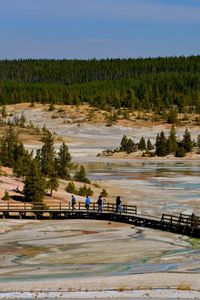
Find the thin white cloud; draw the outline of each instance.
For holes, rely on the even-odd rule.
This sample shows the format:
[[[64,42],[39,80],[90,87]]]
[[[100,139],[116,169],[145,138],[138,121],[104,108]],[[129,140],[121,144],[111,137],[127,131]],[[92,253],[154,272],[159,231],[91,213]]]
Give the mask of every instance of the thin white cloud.
[[[27,17],[32,16],[43,18],[64,18],[75,19],[96,20],[101,21],[105,20],[118,21],[139,21],[137,20],[146,21],[173,22],[178,23],[200,22],[200,7],[187,4],[168,4],[161,2],[150,0],[16,0],[3,0],[4,5],[1,4],[1,10],[0,15],[2,14],[9,13],[7,17],[15,15]]]
[[[148,21],[171,22],[179,22],[183,23],[194,22],[200,22],[200,7],[194,7],[186,5],[177,4],[175,5],[163,3],[163,4],[157,2],[144,0],[134,0],[130,1],[124,0],[100,0],[84,0],[81,2],[86,4],[80,8],[82,8],[81,12],[88,16],[92,17],[94,13],[96,19],[119,20],[138,21]],[[74,4],[78,6],[75,7],[80,7],[80,1],[82,0],[74,0]],[[76,9],[75,15],[78,13]]]

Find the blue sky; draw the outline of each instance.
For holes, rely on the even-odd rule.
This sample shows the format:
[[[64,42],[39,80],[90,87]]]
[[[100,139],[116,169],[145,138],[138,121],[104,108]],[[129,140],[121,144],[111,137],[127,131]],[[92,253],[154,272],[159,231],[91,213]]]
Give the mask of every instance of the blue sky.
[[[77,58],[81,59],[94,58],[108,58],[147,57],[179,55],[195,55],[200,54],[200,0],[0,0],[0,59],[11,58]]]

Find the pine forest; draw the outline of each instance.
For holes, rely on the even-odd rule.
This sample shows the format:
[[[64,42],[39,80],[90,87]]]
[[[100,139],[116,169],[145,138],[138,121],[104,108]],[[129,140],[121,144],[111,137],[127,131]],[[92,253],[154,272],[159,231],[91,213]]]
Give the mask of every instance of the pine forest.
[[[194,56],[186,57],[176,57],[136,59],[68,60],[36,60],[32,59],[20,60],[0,60],[0,105],[12,104],[26,102],[35,103],[33,102],[45,103],[78,105],[84,103],[103,109],[107,109],[110,107],[118,108],[122,107],[131,109],[161,112],[172,107],[176,107],[179,112],[183,112],[187,108],[189,112],[200,112],[200,56]]]

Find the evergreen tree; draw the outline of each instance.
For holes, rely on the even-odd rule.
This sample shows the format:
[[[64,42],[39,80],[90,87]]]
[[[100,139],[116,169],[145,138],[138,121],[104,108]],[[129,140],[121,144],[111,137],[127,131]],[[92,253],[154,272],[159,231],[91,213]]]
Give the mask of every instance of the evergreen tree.
[[[51,133],[46,129],[45,129],[43,138],[42,139],[43,145],[40,152],[38,150],[37,159],[39,158],[41,166],[42,173],[46,176],[51,175],[55,170],[55,154],[53,141],[53,137]]]
[[[18,176],[24,176],[25,174],[25,169],[26,171],[29,167],[29,163],[31,158],[31,156],[28,152],[24,147],[21,141],[19,140],[17,135],[14,130],[13,126],[10,126],[6,132],[4,137],[0,140],[0,159],[3,165],[6,166],[11,167],[14,169],[14,173]]]
[[[36,149],[36,153],[35,158],[40,166],[41,168],[41,149]]]
[[[48,180],[46,184],[46,188],[49,189],[50,189],[50,196],[52,196],[53,190],[56,191],[57,191],[58,187],[59,187],[59,183],[57,178],[57,174],[56,173],[52,173]]]
[[[178,144],[177,142],[177,149],[176,147],[175,157],[184,157],[186,153],[186,151],[182,143],[183,142],[179,142]]]
[[[71,182],[69,182],[65,190],[67,192],[72,194],[76,194],[77,193],[75,185],[74,185],[73,181]]]
[[[57,158],[56,159],[56,168],[58,175],[58,177],[62,179],[69,180],[70,178],[69,170],[71,166],[71,155],[69,152],[68,147],[64,142],[60,147]]]
[[[83,165],[82,164],[75,174],[73,179],[77,181],[86,183],[90,183],[90,180],[87,178],[86,171]]]
[[[128,139],[126,135],[125,134],[122,138],[120,145],[120,151],[126,151],[127,149]]]
[[[23,193],[27,202],[31,202],[34,203],[34,207],[42,207],[43,203],[43,198],[45,194],[46,183],[44,178],[40,170],[37,160],[33,159],[30,166],[29,173],[26,175],[25,180]]]
[[[134,144],[133,140],[129,138],[127,143],[126,150],[127,154],[129,154],[137,150],[137,146]]]
[[[177,146],[177,142],[176,131],[174,125],[173,125],[170,131],[170,133],[167,141],[168,145],[168,152],[171,153],[175,153],[176,151]]]
[[[147,150],[149,150],[150,151],[154,149],[154,146],[152,144],[150,139],[148,139],[147,142]]]
[[[2,198],[2,200],[7,201],[11,199],[10,195],[6,189]]]
[[[186,152],[191,152],[193,147],[193,144],[190,133],[188,130],[189,129],[186,129],[184,134],[183,137],[182,143],[183,147],[184,148]]]
[[[13,126],[9,126],[8,130],[6,131],[5,135],[0,141],[0,158],[2,165],[10,167],[13,167],[16,161],[15,153],[17,148],[19,144],[19,140],[18,137],[15,132]]]
[[[165,156],[169,153],[168,152],[167,140],[163,131],[161,131],[160,135],[158,134],[156,138],[156,155],[159,156]]]
[[[25,177],[29,172],[30,167],[31,163],[32,155],[29,154],[28,151],[25,151],[23,154],[18,156],[15,164],[13,170],[14,174],[18,177],[23,177],[23,180]]]
[[[142,136],[139,142],[138,147],[139,150],[146,150],[146,143],[144,137]]]
[[[168,114],[167,119],[167,123],[174,124],[176,124],[178,120],[178,116],[177,109],[175,108],[171,108]]]
[[[92,196],[93,194],[93,190],[89,187],[85,186],[87,185],[85,183],[84,186],[80,187],[78,193],[78,195],[83,196],[87,196],[85,195]]]

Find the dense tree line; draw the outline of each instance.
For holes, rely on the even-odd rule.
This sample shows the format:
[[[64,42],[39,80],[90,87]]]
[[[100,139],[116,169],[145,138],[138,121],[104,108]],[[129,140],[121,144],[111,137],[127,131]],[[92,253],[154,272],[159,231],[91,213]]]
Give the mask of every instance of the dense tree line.
[[[160,111],[175,106],[181,111],[187,106],[193,111],[200,112],[200,56],[193,56],[189,57],[180,57],[137,59],[73,60],[12,60],[0,61],[0,104],[4,105],[12,103],[27,102],[32,102],[70,104],[76,105],[86,102],[93,106],[104,108],[111,106],[118,108],[123,107],[134,109],[142,109]]]
[[[180,57],[169,57],[163,58],[159,57],[155,58],[137,59],[103,59],[99,60],[95,59],[89,60],[53,60],[41,59],[37,60],[33,59],[19,60],[0,60],[0,80],[13,80],[32,83],[41,82],[66,84],[72,84],[83,83],[91,81],[113,80],[128,79],[134,78],[144,74],[177,73],[200,73],[200,56],[194,56],[186,57],[182,56]]]

